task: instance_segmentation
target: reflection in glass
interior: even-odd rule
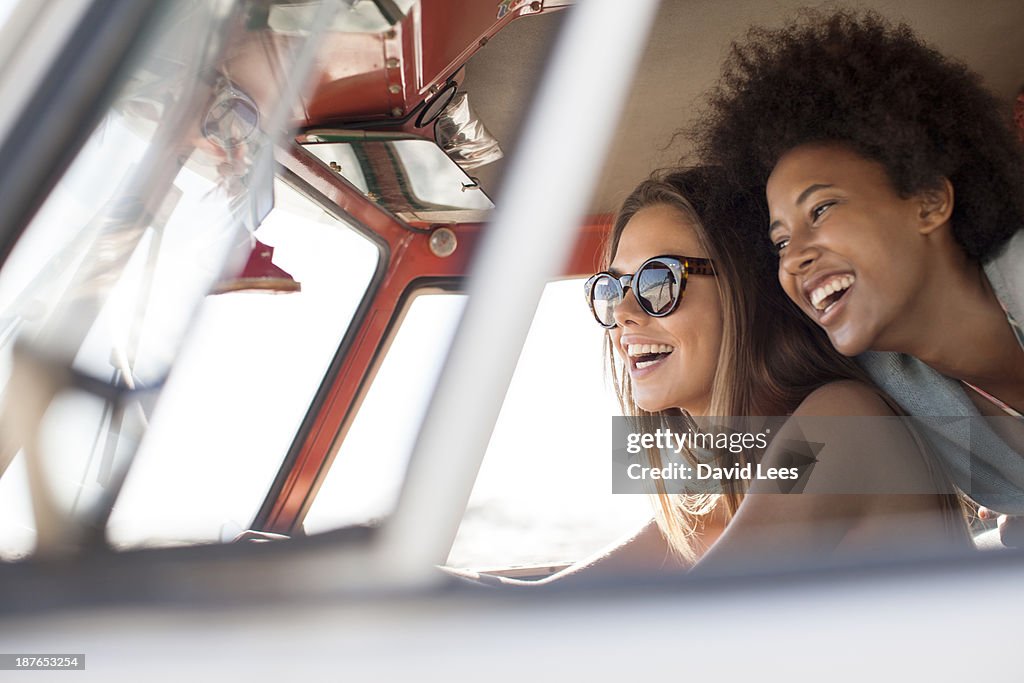
[[[420,139],[389,138],[389,134],[378,134],[381,138],[348,140],[341,134],[313,131],[305,137],[310,143],[305,148],[374,200],[396,214],[430,214],[435,212],[465,210],[487,210],[493,208],[492,202],[470,177],[432,141]]]
[[[0,396],[3,400],[0,452],[0,477],[21,453],[30,483],[39,551],[61,553],[101,542],[104,524],[184,340],[206,294],[224,274],[236,272],[253,246],[252,232],[272,206],[273,141],[267,131],[283,131],[293,83],[304,82],[295,72],[315,46],[316,30],[282,36],[258,20],[264,3],[201,0],[168,4],[156,29],[141,42],[145,49],[125,71],[107,114],[88,140],[23,234],[0,273]],[[334,4],[324,3],[323,12],[334,12]]]

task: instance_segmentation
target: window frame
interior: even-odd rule
[[[285,167],[279,167],[278,178],[337,220],[366,237],[378,249],[378,261],[370,281],[314,395],[261,505],[249,527],[259,530],[286,488],[287,482],[300,457],[303,446],[311,436],[317,419],[328,400],[331,388],[356,341],[361,335],[375,299],[388,273],[392,250],[389,242],[352,215],[347,213],[293,171]]]
[[[312,482],[295,523],[294,530],[302,530],[304,521],[333,465],[351,428],[358,418],[360,409],[387,357],[415,300],[421,296],[464,295],[463,286],[465,278],[461,277],[426,277],[412,282],[401,296],[383,337],[377,347],[377,351],[368,366],[343,420],[338,426],[331,448],[321,463],[320,468]]]
[[[277,157],[293,179],[292,186],[332,214],[373,234],[382,244],[386,257],[378,264],[382,272],[375,275],[312,403],[250,528],[289,536],[302,534],[302,523],[371,385],[412,299],[424,288],[441,288],[452,293],[464,293],[463,284],[486,226],[474,222],[444,225],[455,232],[460,246],[450,258],[431,257],[426,247],[429,230],[406,224],[395,215],[366,198],[361,191],[297,143]],[[611,215],[590,216],[579,229],[570,257],[558,276],[562,279],[591,275],[599,263]],[[407,254],[418,247],[419,253]]]
[[[455,232],[459,247],[448,257],[435,256],[428,247],[432,225],[409,225],[389,211],[368,199],[360,190],[296,142],[286,149],[279,149],[278,161],[293,180],[290,185],[329,212],[371,234],[380,243],[384,257],[341,343],[272,484],[249,528],[292,536],[301,532],[301,523],[326,472],[325,464],[337,450],[371,381],[381,346],[397,331],[393,324],[407,297],[418,288],[464,279],[485,226],[475,223],[444,225]]]

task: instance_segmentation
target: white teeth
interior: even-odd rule
[[[626,349],[629,356],[633,357],[655,353],[671,353],[675,347],[663,344],[629,344]]]
[[[642,369],[660,362],[660,358],[659,360],[650,361],[646,361],[636,362],[636,369]]]
[[[829,280],[825,283],[820,285],[811,292],[810,301],[815,308],[820,311],[826,308],[823,304],[824,300],[831,294],[848,289],[855,281],[855,277],[851,275],[842,275]]]

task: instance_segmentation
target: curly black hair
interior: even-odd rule
[[[806,11],[783,29],[752,28],[743,43],[734,43],[718,86],[712,91],[709,104],[694,133],[695,147],[704,162],[728,167],[743,186],[763,188],[775,164],[785,152],[801,144],[826,141],[842,143],[864,157],[882,163],[897,191],[904,196],[940,185],[942,178],[949,178],[956,192],[952,224],[955,240],[976,260],[990,259],[1024,224],[1024,171],[1020,144],[1011,132],[1007,110],[968,68],[925,45],[906,24],[892,25],[876,13]]]

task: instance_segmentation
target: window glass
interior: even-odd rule
[[[415,297],[408,306],[394,339],[304,521],[305,531],[313,533],[353,524],[371,523],[388,515],[394,507],[412,448],[441,366],[465,303],[465,295],[424,293]]]
[[[301,292],[284,294],[232,293],[208,297],[195,330],[170,380],[111,520],[107,535],[117,544],[229,540],[250,523],[271,484],[375,271],[379,255],[376,246],[279,180],[275,188],[276,206],[255,235],[260,241],[275,248],[273,261],[301,284]]]
[[[261,242],[274,248],[273,261],[302,285],[299,293],[236,292],[207,296],[157,405],[107,528],[110,541],[119,546],[173,544],[228,540],[249,524],[267,492],[376,269],[380,253],[373,243],[282,182],[275,182],[276,206],[255,234]],[[49,451],[74,454],[74,460],[54,479],[55,485],[74,493],[72,505],[101,494],[109,481],[110,464],[107,449],[117,431],[103,403],[77,395],[55,401],[46,419],[90,423],[95,438],[87,443],[51,444]],[[22,454],[17,456],[0,481],[0,558],[17,558],[31,550],[35,535]],[[46,434],[80,436],[88,425],[79,429],[43,430]],[[112,353],[108,350],[86,356],[95,365]]]
[[[567,280],[547,284],[526,341],[448,561],[451,566],[486,568],[571,563],[640,528],[653,514],[646,496],[611,494],[611,417],[621,412],[604,372],[603,331],[593,320],[582,298],[583,280]]]
[[[305,149],[335,170],[375,201],[395,212],[469,209],[485,210],[493,208],[491,201],[480,189],[475,181],[433,141],[418,138],[386,140],[353,140],[346,133],[317,132],[307,136],[323,141],[305,145]]]
[[[280,250],[279,261],[308,283],[306,292],[259,304],[243,293],[207,301],[228,273],[245,264],[254,246],[252,233],[272,208],[274,125],[261,128],[253,93],[297,79],[299,36],[276,52],[279,82],[262,81],[237,68],[229,80],[221,57],[251,37],[248,4],[170,3],[131,64],[117,74],[110,108],[65,169],[0,269],[0,503],[4,517],[0,552],[5,558],[25,552],[27,538],[49,552],[90,541],[92,529],[104,527],[127,472],[127,492],[114,516],[113,536],[118,543],[209,540],[220,537],[223,521],[241,515],[245,526],[266,488],[373,272],[378,253],[372,243],[334,220],[329,230],[289,198],[281,185],[282,210],[257,235]],[[246,501],[215,510],[208,501],[228,484],[251,487]],[[313,265],[291,256],[304,250],[338,259]],[[172,462],[160,475],[152,475],[153,462]],[[180,399],[183,385],[202,399]],[[295,356],[281,368],[279,359],[285,349]],[[46,524],[34,527],[30,506]],[[29,507],[25,472],[34,493]],[[199,320],[198,338],[188,340]]]
[[[595,551],[637,528],[652,516],[645,496],[611,495],[610,417],[618,412],[618,405],[603,379],[602,333],[581,301],[582,279],[550,283],[546,288],[507,395],[448,563],[458,566],[490,567],[568,562]],[[387,516],[394,507],[416,434],[466,297],[459,295],[421,295],[413,300],[361,408],[304,522],[306,532],[315,533],[350,524],[373,522]],[[453,416],[453,424],[471,416]]]
[[[475,183],[458,164],[454,163],[450,157],[434,143],[422,140],[403,140],[392,143],[395,152],[403,165],[413,195],[424,202],[441,206],[487,210],[494,207],[488,197],[475,187]]]

